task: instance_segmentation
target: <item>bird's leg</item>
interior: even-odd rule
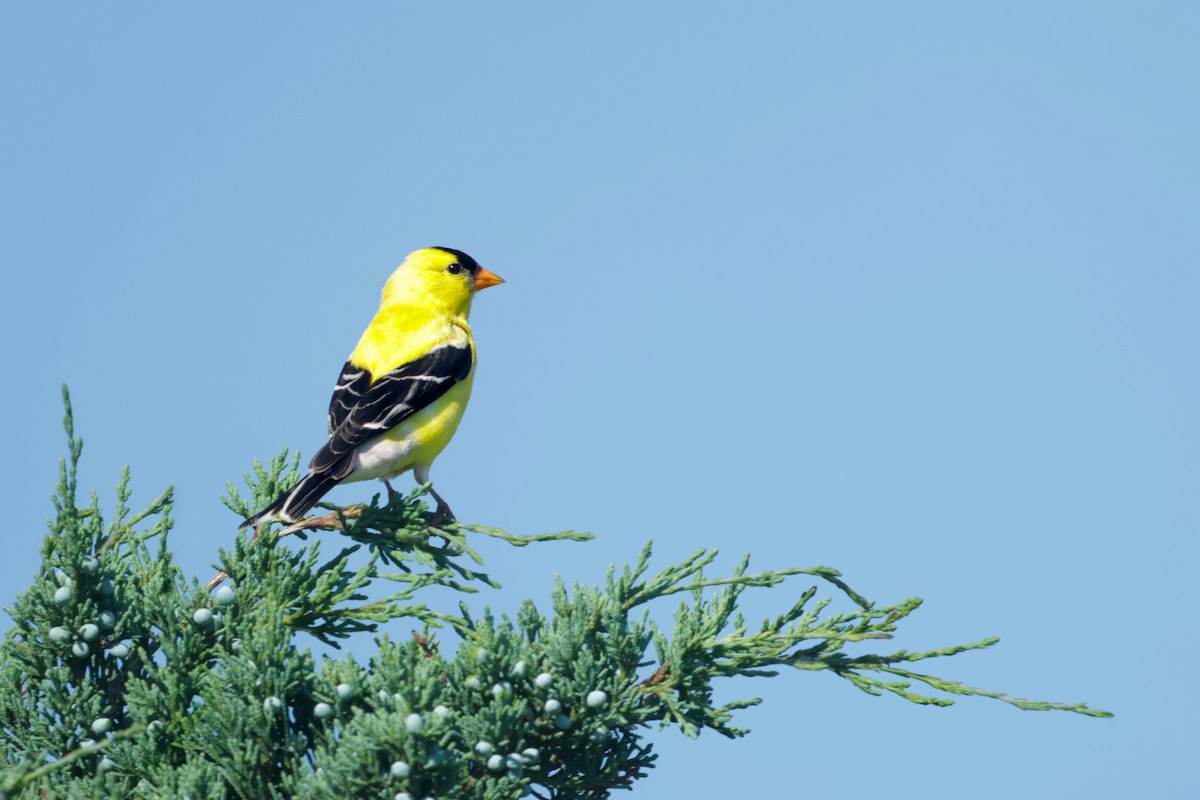
[[[387,497],[385,507],[390,507],[395,501],[397,496],[397,492],[392,486],[389,480],[385,478],[381,478],[381,480],[385,485],[387,493]]]
[[[452,522],[455,518],[448,504],[433,488],[429,476],[428,466],[419,466],[414,468],[413,475],[417,483],[423,486],[428,485],[428,491],[437,502],[437,507],[429,522],[431,527],[435,527],[448,518]]]
[[[430,520],[430,525],[435,527],[441,524],[445,520],[454,521],[455,517],[447,502],[430,485],[429,492],[437,502],[437,507],[433,515]]]
[[[387,478],[383,478],[381,479],[385,486],[387,491],[387,507],[392,507],[397,502],[397,498],[400,498],[400,493],[396,491]],[[404,505],[402,497],[401,499],[401,505]]]

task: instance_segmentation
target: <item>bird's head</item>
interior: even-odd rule
[[[384,306],[396,304],[413,304],[451,316],[466,316],[475,292],[505,281],[481,266],[470,256],[462,251],[443,247],[431,247],[418,250],[408,255],[385,284],[382,300]]]

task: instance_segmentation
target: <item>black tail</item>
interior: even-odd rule
[[[299,520],[328,492],[341,481],[328,474],[310,472],[294,486],[283,494],[266,509],[243,522],[239,527],[244,528],[256,525],[263,521],[278,520],[290,524]]]

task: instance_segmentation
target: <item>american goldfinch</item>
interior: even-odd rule
[[[435,246],[412,252],[388,279],[382,291],[381,306],[342,369],[329,404],[329,439],[310,462],[308,474],[267,508],[246,520],[241,528],[272,520],[295,523],[338,483],[380,478],[386,481],[411,469],[418,483],[429,483],[429,467],[454,435],[470,396],[476,360],[474,342],[467,320],[474,293],[504,281],[461,250]],[[453,515],[445,501],[430,488],[438,504],[435,519]]]

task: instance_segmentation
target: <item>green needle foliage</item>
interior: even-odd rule
[[[184,576],[166,548],[173,500],[170,488],[140,513],[131,513],[128,470],[119,481],[113,518],[106,523],[95,494],[82,502],[75,473],[83,445],[75,435],[68,398],[65,424],[69,441],[38,576],[8,610],[14,622],[0,648],[0,797],[9,798],[480,798],[597,798],[630,786],[655,764],[648,730],[673,725],[692,738],[707,729],[734,738],[748,733],[732,724],[736,710],[759,703],[753,698],[717,706],[713,698],[717,678],[774,676],[783,668],[832,672],[869,694],[890,693],[918,704],[951,705],[953,694],[989,697],[1023,708],[1111,716],[1089,707],[1018,699],[917,672],[916,663],[992,646],[996,638],[920,653],[860,654],[848,646],[889,639],[920,599],[879,607],[854,591],[829,567],[750,572],[747,557],[726,577],[707,576],[717,551],[702,549],[678,564],[653,573],[649,543],[631,566],[610,570],[603,586],[557,584],[546,613],[526,599],[514,619],[460,604],[456,614],[427,605],[433,587],[467,596],[495,583],[468,542],[491,536],[514,546],[591,537],[573,531],[526,538],[478,525],[431,526],[421,491],[332,512],[313,526],[341,529],[325,537],[341,549],[325,558],[319,544],[284,541],[293,528],[239,536],[219,556],[220,574],[206,586]],[[296,459],[285,454],[247,475],[248,497],[231,487],[226,504],[241,517],[264,505],[295,478]],[[775,587],[797,576],[811,581],[781,614],[752,627],[737,610],[746,590]],[[305,635],[335,648],[346,639],[376,636],[369,662],[311,654]],[[675,595],[679,603],[669,632],[651,620],[647,608]],[[399,643],[376,633],[379,624],[404,618],[420,630]],[[839,597],[843,610],[818,594],[821,585]]]

